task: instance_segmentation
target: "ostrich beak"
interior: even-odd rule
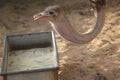
[[[44,14],[46,13],[42,12],[37,14],[36,14],[33,16],[34,20],[42,19],[48,16]]]

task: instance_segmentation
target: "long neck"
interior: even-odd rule
[[[98,7],[97,12],[97,20],[95,25],[92,31],[88,33],[84,34],[78,34],[71,26],[71,25],[67,19],[64,15],[65,14],[60,14],[60,16],[58,20],[54,22],[52,22],[56,25],[54,26],[59,33],[60,35],[61,33],[61,37],[62,36],[66,39],[74,43],[87,43],[94,39],[100,32],[102,30],[105,20],[105,18],[104,7],[99,9]]]

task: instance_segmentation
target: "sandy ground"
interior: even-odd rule
[[[100,34],[92,41],[90,43],[86,44],[75,44],[68,41],[64,39],[57,33],[56,32],[56,37],[60,62],[59,79],[60,80],[93,80],[93,78],[96,73],[100,73],[104,75],[108,80],[120,80],[120,0],[115,0],[116,2],[111,1],[113,0],[108,0],[108,2],[106,8],[106,22],[104,27]],[[46,20],[44,20],[34,21],[32,17],[35,13],[37,13],[45,8],[46,6],[56,4],[62,5],[72,25],[76,30],[77,31],[82,33],[85,32],[90,29],[95,22],[94,23],[95,19],[93,12],[89,12],[90,8],[88,7],[92,6],[88,3],[87,2],[86,4],[87,0],[71,0],[71,2],[68,0],[64,1],[64,0],[57,1],[59,0],[49,0],[52,2],[47,2],[47,0],[42,1],[37,1],[33,2],[32,0],[26,0],[26,2],[23,1],[25,0],[21,0],[17,2],[17,0],[9,0],[9,2],[4,4],[5,5],[1,5],[0,10],[0,54],[2,57],[3,49],[3,39],[6,34],[15,34],[26,33],[35,32],[48,31],[53,30]]]

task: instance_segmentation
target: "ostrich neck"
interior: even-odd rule
[[[64,15],[65,14],[60,14],[59,18],[54,22],[53,23],[55,28],[61,36],[64,36],[62,37],[74,43],[87,43],[94,39],[100,32],[102,29],[104,24],[105,18],[105,16],[104,9],[100,9],[102,10],[98,10],[97,13],[97,20],[95,25],[93,29],[91,29],[93,30],[88,33],[84,34],[78,34],[73,28],[72,26],[71,28],[71,25],[67,19]]]

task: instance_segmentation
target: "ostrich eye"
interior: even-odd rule
[[[53,15],[55,13],[53,12],[49,12],[50,15]]]

